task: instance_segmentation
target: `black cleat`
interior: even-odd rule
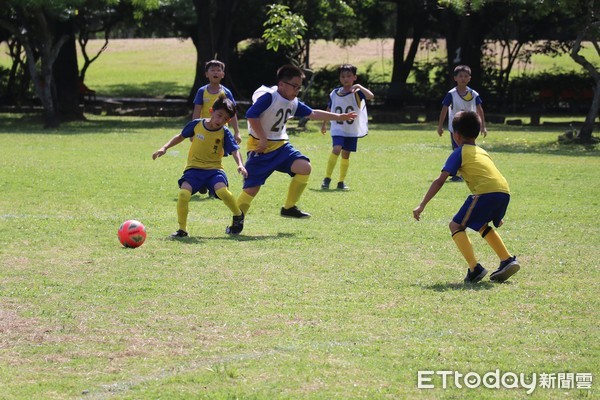
[[[337,183],[337,190],[349,191],[347,190],[351,189],[342,181]]]
[[[323,181],[321,187],[321,189],[325,190],[329,189],[331,181],[331,179],[326,177]]]
[[[479,264],[478,263],[473,271],[472,272],[469,268],[466,276],[464,279],[464,283],[467,284],[471,284],[476,283],[480,281],[484,278],[488,271]]]
[[[189,236],[187,235],[189,234],[185,231],[180,229],[170,235],[171,238],[181,238]]]
[[[490,279],[495,282],[501,283],[505,281],[513,275],[520,270],[520,265],[518,261],[514,255],[506,260],[502,261],[498,269],[491,274]]]
[[[244,220],[245,216],[243,212],[240,216],[233,216],[232,225],[227,227],[226,229],[226,233],[229,234],[236,235],[242,232],[244,225]]]
[[[301,211],[297,206],[293,206],[293,207],[287,209],[283,207],[281,209],[280,214],[282,217],[291,218],[295,218],[299,219],[304,218],[310,218],[311,214]]]

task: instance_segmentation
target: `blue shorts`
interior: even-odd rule
[[[333,136],[332,135],[332,139],[333,147],[337,146],[341,146],[343,150],[345,150],[351,152],[356,152],[357,150],[358,137]]]
[[[510,194],[496,192],[479,195],[470,195],[456,215],[453,217],[453,221],[463,227],[467,227],[477,231],[487,224],[491,221],[495,227],[498,227],[506,212],[510,199]]]
[[[286,144],[274,151],[267,153],[262,153],[248,152],[245,167],[249,175],[244,182],[243,188],[247,188],[261,186],[265,183],[268,177],[275,171],[286,173],[292,176],[296,175],[291,171],[292,164],[298,159],[304,159],[310,162],[310,160],[290,144]]]
[[[228,186],[228,182],[227,177],[224,171],[219,169],[202,169],[190,168],[192,169],[185,170],[182,177],[181,177],[178,182],[180,188],[183,182],[188,182],[192,188],[192,194],[196,193],[202,188],[207,188],[210,194],[215,197],[218,198],[214,190],[214,186],[218,183],[221,182]]]

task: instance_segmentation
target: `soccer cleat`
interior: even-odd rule
[[[302,218],[310,218],[311,214],[301,211],[297,206],[293,206],[293,207],[287,209],[283,207],[281,209],[280,214],[282,217],[293,218],[301,219]]]
[[[491,274],[490,279],[495,282],[501,283],[505,281],[520,270],[520,265],[518,261],[514,255],[506,260],[502,261],[501,262],[498,269]]]
[[[170,235],[171,238],[181,238],[189,236],[187,235],[189,234],[185,231],[180,229]]]
[[[229,234],[236,235],[242,232],[244,225],[244,220],[245,216],[243,212],[240,216],[233,216],[232,225],[227,227],[226,229],[226,233]]]
[[[337,183],[337,190],[349,191],[349,187],[342,181]]]
[[[208,188],[206,186],[204,186],[202,187],[198,190],[199,195],[200,194],[206,194],[208,192]]]
[[[451,182],[462,182],[465,180],[459,175],[454,175],[456,176],[452,176],[450,179]]]
[[[464,283],[467,284],[471,284],[476,283],[480,281],[484,278],[488,271],[479,264],[478,263],[472,272],[469,268],[467,274],[464,279]]]
[[[331,181],[331,179],[326,177],[323,181],[321,187],[321,189],[329,189]]]

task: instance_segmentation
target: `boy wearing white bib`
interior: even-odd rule
[[[339,69],[339,78],[342,86],[336,88],[329,94],[329,102],[327,110],[340,114],[346,112],[353,111],[357,112],[357,118],[350,121],[331,121],[332,151],[329,157],[324,180],[321,186],[322,189],[329,189],[332,174],[341,152],[340,173],[336,189],[343,190],[350,190],[344,182],[349,166],[350,152],[356,152],[358,138],[368,135],[368,115],[366,105],[366,100],[374,99],[374,94],[369,90],[361,85],[355,83],[357,79],[357,68],[350,64],[342,64]],[[323,135],[326,131],[326,123],[324,121],[321,131]]]

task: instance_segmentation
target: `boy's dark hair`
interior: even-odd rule
[[[465,65],[459,65],[454,68],[453,76],[457,76],[460,72],[465,72],[471,75],[471,70],[469,66]]]
[[[340,74],[343,72],[350,72],[354,75],[356,75],[357,71],[357,67],[351,64],[342,64],[338,69],[338,73]]]
[[[284,81],[288,81],[295,77],[299,77],[304,80],[305,75],[301,69],[291,64],[287,64],[280,67],[277,71],[277,82]]]
[[[215,102],[213,103],[212,108],[213,112],[222,109],[227,113],[230,118],[233,118],[236,114],[236,109],[234,103],[222,93],[221,93]]]
[[[454,131],[465,137],[474,139],[479,136],[481,124],[480,123],[480,119],[477,113],[472,111],[460,111],[453,117],[452,124]]]
[[[209,72],[207,71],[212,67],[220,67],[224,72],[225,70],[225,64],[219,60],[213,59],[214,60],[207,61],[205,64],[205,69],[204,67],[205,72]]]

